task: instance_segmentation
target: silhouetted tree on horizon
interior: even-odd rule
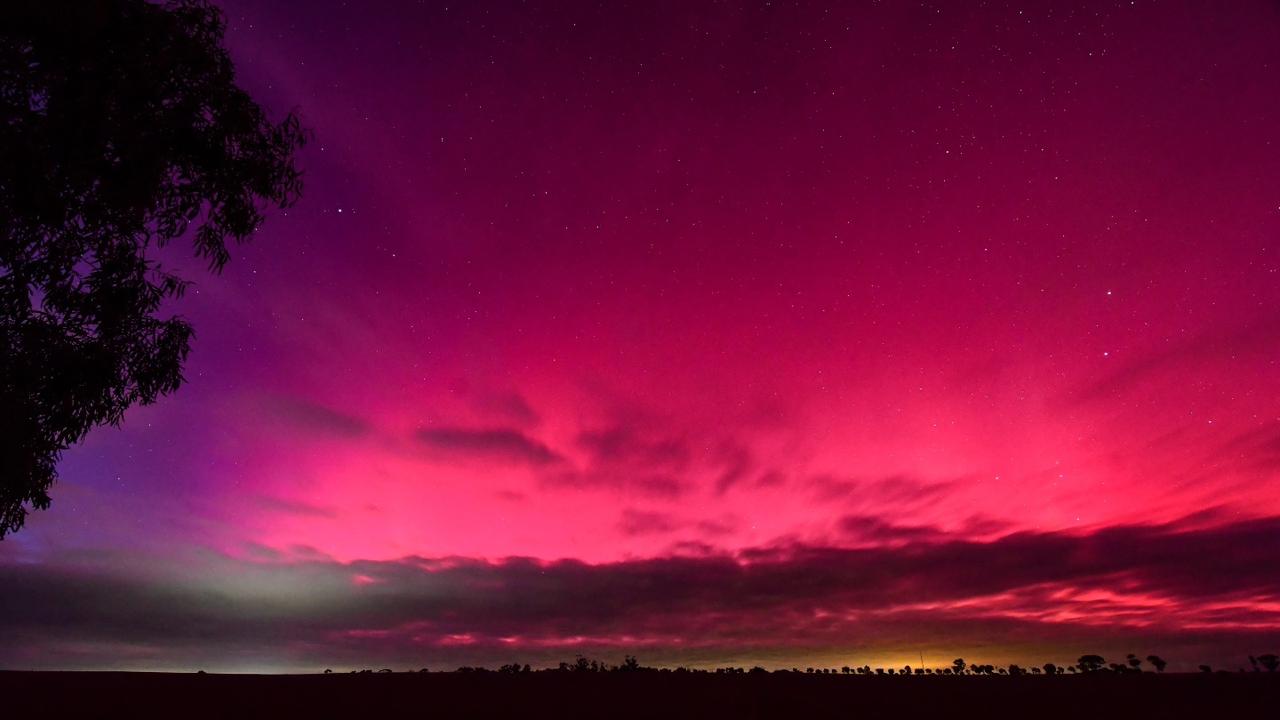
[[[0,23],[0,408],[0,538],[23,527],[29,507],[47,509],[60,455],[98,425],[119,424],[129,406],[151,403],[179,388],[194,329],[180,317],[159,317],[165,302],[181,296],[189,283],[159,264],[153,251],[178,238],[190,238],[196,255],[218,272],[230,258],[228,244],[246,241],[261,225],[265,206],[287,207],[298,198],[303,183],[293,155],[308,137],[293,113],[276,123],[237,85],[231,60],[223,45],[223,13],[204,0],[103,0],[75,3],[9,0]]]
[[[1077,666],[1081,672],[1096,672],[1102,670],[1106,665],[1105,659],[1101,656],[1093,654],[1087,654],[1080,657],[1077,662]]]
[[[574,662],[560,662],[556,667],[534,670],[529,665],[516,662],[505,664],[494,670],[479,666],[461,666],[452,672],[460,674],[484,674],[507,675],[552,672],[587,673],[655,673],[737,675],[773,674],[918,677],[927,675],[1014,676],[1037,675],[1062,675],[1067,673],[1142,674],[1132,663],[1107,663],[1101,655],[1081,655],[1076,666],[1066,666],[1053,663],[1027,667],[1015,663],[1003,667],[982,663],[964,663],[965,671],[961,672],[956,664],[940,668],[913,667],[889,668],[864,666],[814,667],[769,670],[757,665],[749,669],[738,666],[722,666],[710,670],[684,667],[646,667],[634,655],[625,655],[621,663],[615,665],[581,655],[576,656]],[[1271,653],[1249,658],[1272,673],[1280,669],[1280,657]],[[1148,655],[1146,659],[1161,673],[1168,663],[1157,655]],[[1199,665],[1200,672],[1213,673],[1210,665]],[[351,670],[355,674],[371,674],[373,669]],[[429,670],[424,667],[416,671],[409,669],[409,673],[425,673]],[[378,673],[390,673],[391,669],[381,669]],[[332,669],[324,669],[323,674],[332,674]],[[1126,658],[1137,658],[1137,654],[1129,654]]]

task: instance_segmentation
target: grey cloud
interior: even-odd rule
[[[0,664],[12,666],[20,654],[63,645],[150,647],[178,658],[220,647],[327,662],[325,654],[360,653],[367,657],[444,647],[450,637],[471,637],[479,648],[501,646],[503,637],[570,650],[575,637],[657,637],[670,648],[685,641],[781,647],[813,640],[822,646],[872,634],[903,618],[939,625],[939,633],[967,633],[991,624],[1036,621],[1020,625],[1028,637],[1044,641],[1079,633],[1081,627],[1107,627],[1114,638],[1140,632],[1184,636],[1219,622],[1224,628],[1205,636],[1225,644],[1243,627],[1277,627],[1280,615],[1264,607],[1280,600],[1280,516],[1209,527],[1170,525],[1113,527],[1089,533],[1020,532],[989,542],[950,539],[925,532],[901,546],[846,548],[801,546],[759,548],[727,556],[692,543],[688,555],[590,565],[576,561],[543,562],[521,557],[498,561],[414,558],[377,562],[247,562],[223,558],[162,570],[103,558],[73,565],[0,563],[0,586],[5,588],[0,634],[12,640],[0,647]],[[1157,608],[1118,607],[1097,595],[1099,589],[1165,599]],[[1062,607],[1086,611],[1080,624],[1053,616]],[[1280,632],[1259,630],[1255,640],[1278,639]],[[998,597],[1002,600],[959,605],[955,602]]]

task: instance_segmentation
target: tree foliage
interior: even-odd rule
[[[1096,672],[1106,668],[1106,662],[1103,657],[1095,654],[1087,654],[1079,657],[1077,661],[1077,666],[1081,672]]]
[[[59,455],[97,425],[118,424],[129,406],[149,403],[179,388],[193,330],[181,317],[160,317],[165,301],[180,296],[188,283],[159,264],[153,252],[176,238],[193,242],[195,253],[216,272],[229,260],[229,242],[243,242],[261,225],[264,208],[292,204],[302,188],[293,155],[307,137],[295,114],[275,124],[236,82],[232,63],[223,45],[224,17],[204,0],[175,0],[159,5],[137,0],[88,0],[76,3],[13,0],[0,9],[0,439],[0,537],[23,526],[28,508],[47,509]]]

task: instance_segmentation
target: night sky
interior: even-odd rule
[[[186,258],[196,289],[174,306],[198,331],[182,390],[66,453],[52,507],[0,544],[0,667],[265,670],[529,663],[636,654],[646,664],[829,665],[1073,661],[1081,653],[1163,655],[1174,669],[1247,666],[1247,655],[1280,649],[1280,5],[1273,2],[923,3],[695,3],[227,2],[228,40],[243,85],[277,117],[296,107],[316,137],[303,153],[307,187],[297,207],[274,213],[218,277]]]

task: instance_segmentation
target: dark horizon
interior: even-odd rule
[[[1170,717],[1259,717],[1273,709],[1278,676],[1271,674],[1208,673],[1196,675],[1090,673],[1071,677],[1014,676],[997,678],[977,677],[838,676],[800,673],[667,673],[632,671],[626,672],[456,673],[377,673],[272,677],[198,674],[80,673],[0,673],[0,692],[15,695],[17,712],[75,715],[91,714],[169,717],[176,711],[191,717],[383,716],[421,707],[440,717],[560,717],[587,709],[621,718],[791,717],[820,718],[848,717],[851,712],[871,717],[932,717],[942,714],[991,718]]]

